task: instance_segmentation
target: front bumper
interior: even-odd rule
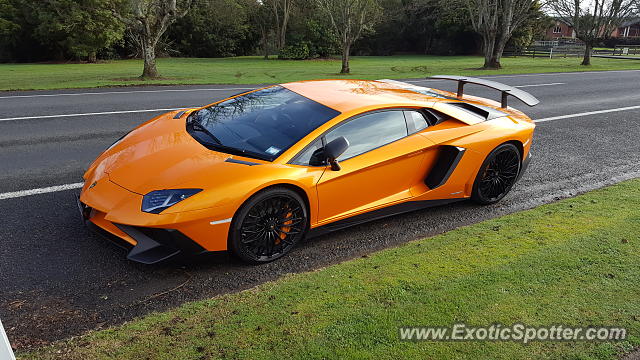
[[[173,229],[158,228],[134,226],[114,223],[110,223],[96,215],[96,211],[80,201],[79,196],[75,196],[83,223],[91,230],[129,251],[127,257],[130,260],[146,264],[155,264],[179,256],[199,255],[208,251],[180,231]],[[92,221],[93,217],[100,221]]]

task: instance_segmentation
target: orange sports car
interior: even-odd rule
[[[458,82],[458,93],[453,93],[391,80],[331,80],[303,81],[276,85],[241,94],[200,108],[171,112],[147,121],[117,141],[96,159],[84,175],[85,183],[78,200],[79,209],[87,225],[130,248],[128,259],[144,263],[154,263],[180,255],[229,250],[245,261],[256,263],[272,261],[289,252],[301,239],[394,214],[470,198],[481,204],[495,203],[504,197],[523,173],[529,161],[534,124],[524,113],[507,106],[507,96],[514,96],[531,107],[539,101],[524,91],[492,81],[458,76],[433,76]],[[491,87],[502,92],[501,102],[465,95],[463,90],[466,83]]]

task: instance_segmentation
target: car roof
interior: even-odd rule
[[[420,93],[406,87],[401,86],[402,83],[390,81],[343,79],[336,80],[315,80],[303,81],[281,84],[284,87],[317,102],[341,112],[348,112],[367,107],[374,106],[380,107],[404,105],[409,106],[426,106],[425,102],[433,102],[445,97],[443,93],[434,91],[428,95]]]

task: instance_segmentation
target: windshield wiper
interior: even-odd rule
[[[194,120],[187,121],[187,124],[191,130],[203,133],[207,135],[213,142],[203,142],[201,143],[212,150],[217,150],[232,154],[254,158],[262,160],[273,161],[270,157],[248,150],[231,147],[222,144],[222,142],[199,122]]]
[[[243,156],[263,160],[270,161],[274,160],[269,157],[262,154],[258,153],[252,151],[239,148],[231,147],[219,144],[208,144],[207,147],[215,151],[219,151],[231,154]]]
[[[216,142],[216,143],[221,145],[222,143],[218,138],[199,122],[195,120],[191,120],[188,124],[191,126],[192,130],[204,133],[210,138]]]

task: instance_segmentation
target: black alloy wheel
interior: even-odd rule
[[[476,177],[473,188],[472,199],[481,204],[492,204],[501,200],[511,189],[517,180],[521,165],[521,156],[520,152],[516,146],[510,143],[505,143],[493,150],[487,157],[483,163]]]
[[[242,206],[233,222],[230,237],[230,248],[242,260],[253,263],[263,263],[275,260],[289,252],[304,236],[307,230],[308,218],[305,202],[297,193],[286,188],[272,188],[254,195]]]

